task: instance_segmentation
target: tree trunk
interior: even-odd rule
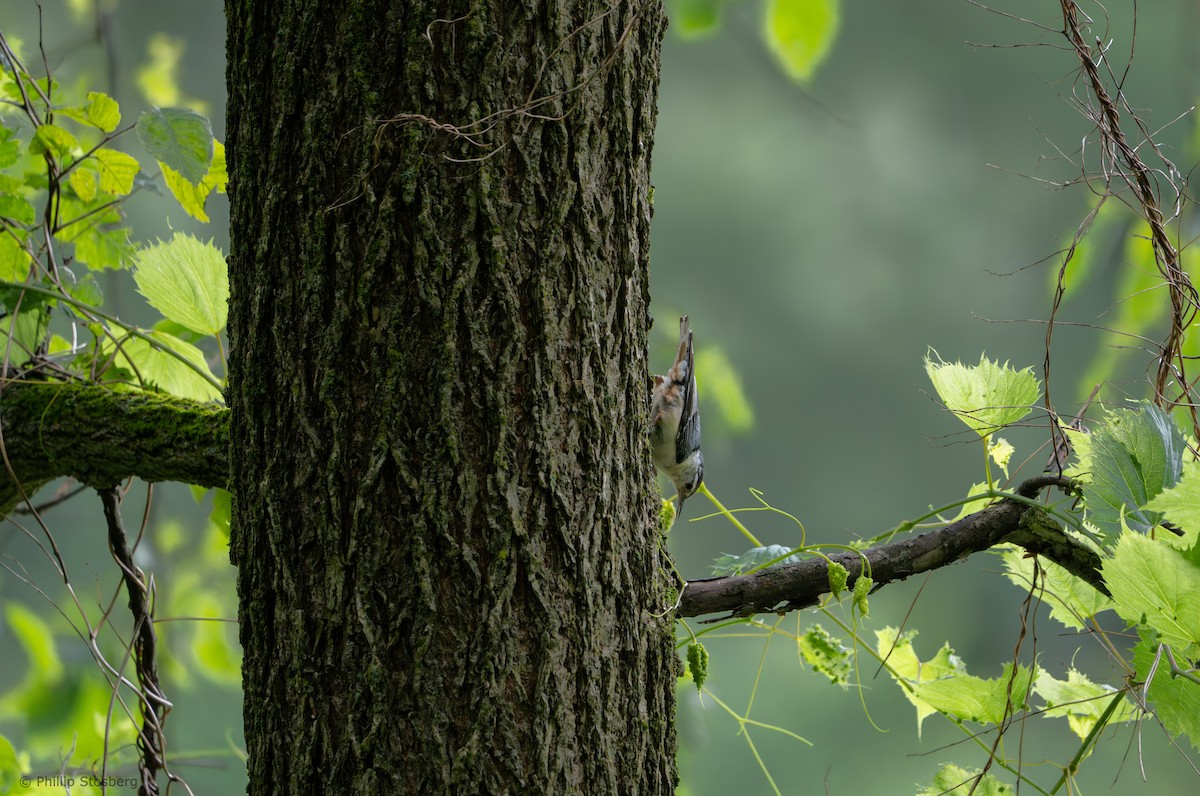
[[[659,2],[483,0],[437,8],[406,2],[275,3],[227,2],[232,241],[230,330],[231,484],[236,493],[231,555],[238,568],[250,793],[674,793],[674,656],[670,620],[653,617],[670,607],[672,585],[658,533],[647,441],[649,383],[646,357],[650,158],[664,17]]]

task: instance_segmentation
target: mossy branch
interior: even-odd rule
[[[22,498],[56,477],[69,476],[98,489],[112,487],[131,475],[147,481],[175,481],[209,487],[228,486],[229,409],[146,391],[124,391],[101,385],[41,382],[6,382],[0,392],[0,429],[6,465],[0,476],[0,513],[7,514]]]

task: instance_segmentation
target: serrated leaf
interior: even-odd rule
[[[7,194],[0,194],[0,218],[7,219],[18,224],[33,225],[36,215],[34,208],[28,201],[21,197]]]
[[[167,318],[203,334],[217,335],[226,323],[229,291],[227,266],[223,254],[210,242],[206,244],[185,233],[176,233],[169,242],[160,242],[139,251],[134,276],[140,293]]]
[[[6,168],[17,163],[20,157],[20,140],[15,138],[15,132],[0,122],[0,168]]]
[[[1183,552],[1162,542],[1137,533],[1123,533],[1115,548],[1112,557],[1104,561],[1101,569],[1105,582],[1112,593],[1116,612],[1130,624],[1145,624],[1157,630],[1162,642],[1169,644],[1182,655],[1200,657],[1200,609],[1200,567]]]
[[[1159,641],[1148,628],[1139,628],[1140,641],[1134,648],[1134,663],[1138,681],[1149,684],[1146,697],[1151,704],[1157,718],[1172,737],[1185,734],[1196,750],[1200,751],[1200,686],[1185,678],[1171,676],[1169,663],[1164,653],[1159,655]],[[1179,660],[1176,652],[1177,663],[1186,666],[1185,662]]]
[[[886,662],[889,673],[894,680],[901,681],[907,686],[901,689],[905,696],[915,706],[919,736],[925,718],[938,710],[916,695],[913,689],[916,685],[954,676],[960,673],[965,674],[966,669],[948,644],[944,644],[932,658],[923,662],[917,656],[912,642],[917,634],[914,630],[900,635],[895,627],[887,627],[876,632],[876,651]]]
[[[101,289],[92,274],[86,274],[73,283],[65,283],[68,294],[77,301],[89,306],[98,307],[102,304],[103,296]]]
[[[111,269],[116,270],[127,267],[131,262],[136,249],[130,241],[128,228],[122,227],[117,229],[102,231],[95,228],[88,228],[84,233],[75,238],[75,257],[77,261],[85,264],[92,271]]]
[[[85,202],[75,197],[64,194],[61,198],[59,204],[61,222],[57,233],[60,239],[67,242],[72,242],[77,238],[105,225],[118,223],[122,221],[120,214],[107,198],[101,197],[92,202]]]
[[[27,293],[21,304],[22,311],[15,316],[11,315],[0,318],[0,358],[9,366],[19,367],[27,363],[46,336],[49,321],[47,309],[43,306],[29,308],[34,302]],[[7,351],[7,360],[3,358]],[[10,334],[12,338],[11,345],[9,340]]]
[[[1067,718],[1069,727],[1081,740],[1086,739],[1113,699],[1121,700],[1108,719],[1110,724],[1128,721],[1134,718],[1135,707],[1115,689],[1108,685],[1094,683],[1084,674],[1071,667],[1065,681],[1056,679],[1043,669],[1039,671],[1033,690],[1045,703],[1043,715],[1049,718]]]
[[[1120,533],[1122,520],[1136,531],[1147,532],[1161,520],[1161,513],[1143,508],[1164,489],[1177,483],[1182,472],[1184,438],[1169,416],[1153,404],[1144,401],[1137,410],[1118,409],[1108,413],[1104,422],[1090,434],[1075,438],[1076,451],[1080,459],[1079,469],[1085,473],[1088,481],[1082,492],[1088,519],[1111,539]]]
[[[40,125],[36,130],[34,136],[30,142],[30,152],[35,155],[40,155],[48,151],[60,160],[66,159],[82,151],[75,136],[68,131],[55,125]]]
[[[950,764],[942,767],[935,776],[931,784],[917,793],[917,796],[1011,796],[1015,793],[1012,787],[1004,783],[991,774],[975,770],[969,770]]]
[[[202,373],[215,380],[200,350],[191,344],[163,332],[151,331],[146,333],[153,341],[155,345],[139,337],[130,337],[124,340],[116,356],[115,365],[140,376],[147,387],[154,387],[178,396],[204,402],[222,399],[221,393]],[[190,366],[162,350],[169,348],[184,358]],[[114,348],[110,340],[105,346],[105,352],[110,355]]]
[[[1183,531],[1183,536],[1176,536],[1158,529],[1164,542],[1180,549],[1189,549],[1195,547],[1200,540],[1200,462],[1190,461],[1184,463],[1179,481],[1149,501],[1144,507],[1150,511],[1161,513],[1168,520],[1176,524]]]
[[[1114,607],[1111,599],[1080,578],[1073,575],[1054,562],[1041,558],[1037,563],[1040,573],[1039,585],[1044,587],[1044,601],[1049,604],[1051,618],[1072,629],[1084,630],[1089,628],[1088,619]],[[1031,587],[1034,574],[1034,561],[1023,548],[1007,544],[992,549],[1003,559],[1006,577],[1020,589],[1027,592]]]
[[[916,696],[937,710],[955,719],[983,724],[998,724],[1009,716],[1025,707],[1024,702],[1032,676],[1031,670],[1023,666],[1018,666],[1014,678],[1012,663],[1005,663],[1002,674],[999,678],[986,679],[962,673],[954,676],[917,684],[914,688]]]
[[[770,50],[791,78],[802,82],[810,79],[829,53],[840,26],[840,0],[767,0],[764,16],[764,37]]]
[[[118,103],[108,95],[93,91],[87,94],[87,104],[83,106],[62,108],[55,112],[78,121],[95,127],[106,133],[112,132],[120,122],[121,116]]]
[[[827,677],[833,684],[845,687],[848,683],[852,669],[851,651],[844,646],[841,641],[831,635],[820,625],[813,625],[803,634],[797,638],[797,648],[800,658],[815,671]]]
[[[977,366],[967,366],[958,362],[948,363],[926,356],[925,361],[926,373],[944,404],[969,427],[982,437],[986,437],[998,429],[1019,421],[1029,414],[1032,404],[1038,399],[1040,388],[1039,382],[1031,368],[1016,371],[1006,363],[1002,365],[983,356]]]
[[[136,127],[138,139],[150,154],[161,163],[171,167],[192,183],[200,183],[208,172],[213,158],[213,136],[210,122],[206,117],[189,109],[179,108],[155,108],[140,115]]]
[[[116,196],[123,196],[129,194],[132,190],[135,178],[140,170],[140,166],[136,158],[123,152],[109,149],[100,149],[93,154],[96,158],[101,190]]]
[[[32,261],[28,253],[19,241],[13,235],[4,234],[0,236],[0,280],[21,283],[26,281]]]

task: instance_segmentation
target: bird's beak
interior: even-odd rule
[[[677,493],[678,503],[676,515],[677,519],[682,513],[682,509],[685,498],[684,494],[679,490],[677,488]]]

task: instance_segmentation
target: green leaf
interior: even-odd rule
[[[166,164],[160,163],[165,184],[187,214],[202,222],[206,223],[210,220],[205,210],[206,199],[210,191],[203,188],[203,183],[196,185],[190,182],[179,173]]]
[[[1080,461],[1079,469],[1088,481],[1082,493],[1088,519],[1111,539],[1120,533],[1122,521],[1135,530],[1148,533],[1161,519],[1160,512],[1144,510],[1144,506],[1164,489],[1176,484],[1181,476],[1185,440],[1169,416],[1151,403],[1142,402],[1136,410],[1120,409],[1108,412],[1104,423],[1090,434],[1073,438]]]
[[[1117,613],[1130,624],[1146,624],[1158,632],[1160,642],[1169,644],[1181,655],[1192,658],[1200,656],[1200,566],[1185,553],[1167,544],[1136,533],[1123,533],[1110,559],[1104,561],[1101,569],[1105,582],[1112,593]]]
[[[87,265],[93,271],[124,268],[131,263],[136,249],[129,239],[129,229],[125,226],[103,232],[95,227],[84,227],[82,233],[74,239],[76,260]]]
[[[1031,405],[1038,399],[1040,389],[1039,382],[1030,367],[1017,372],[1006,364],[1000,365],[982,356],[978,366],[966,366],[956,362],[951,364],[925,356],[926,372],[943,403],[969,427],[982,437],[986,437],[1000,428],[1019,421],[1029,414]]]
[[[0,168],[6,168],[17,163],[20,157],[20,140],[15,138],[15,132],[0,121]]]
[[[1151,511],[1160,513],[1183,530],[1182,538],[1160,530],[1155,533],[1170,545],[1182,549],[1194,548],[1200,540],[1200,462],[1190,461],[1184,463],[1180,479],[1176,484],[1156,496],[1146,504],[1145,508]]]
[[[792,548],[780,545],[769,545],[762,547],[752,548],[739,556],[724,554],[715,560],[711,568],[715,576],[739,575],[758,568],[768,564],[779,565],[800,562],[800,557],[791,554]]]
[[[890,676],[898,682],[904,684],[902,691],[916,709],[919,736],[925,718],[938,710],[916,695],[913,688],[917,685],[955,676],[967,670],[948,644],[944,644],[929,661],[921,661],[917,656],[912,641],[917,635],[916,631],[910,631],[900,635],[895,627],[887,627],[876,632],[876,652],[885,659]]]
[[[215,380],[200,349],[167,333],[153,331],[146,333],[155,344],[138,337],[130,337],[124,340],[114,362],[118,368],[124,368],[139,375],[148,387],[155,386],[164,391],[179,396],[202,402],[221,400],[223,395],[202,374],[206,374]],[[176,352],[190,365],[163,351],[164,347]],[[109,340],[105,346],[105,353],[111,355],[113,351],[113,344]]]
[[[225,151],[223,144],[214,140],[214,153],[212,165],[202,181],[194,185],[173,169],[161,163],[165,183],[185,211],[194,218],[206,223],[210,220],[205,210],[207,199],[215,189],[218,193],[224,193],[228,179],[226,170]]]
[[[71,170],[68,176],[68,184],[79,199],[85,202],[91,202],[96,199],[98,192],[98,175],[94,172],[82,167],[78,167]]]
[[[176,233],[169,242],[161,242],[138,251],[135,280],[142,295],[167,318],[197,332],[208,335],[217,335],[226,323],[229,293],[227,265],[222,254],[211,242],[205,243],[185,233]]]
[[[210,122],[206,117],[189,109],[177,108],[155,108],[140,115],[136,127],[138,139],[150,154],[162,164],[171,167],[192,183],[200,183],[209,171],[213,157],[213,136]]]
[[[819,624],[814,624],[805,633],[797,638],[797,648],[800,658],[815,671],[825,676],[834,684],[845,688],[849,682],[852,666],[851,652],[836,638],[832,636]]]
[[[26,309],[35,303],[27,293],[21,303],[22,311],[15,316],[10,315],[0,318],[0,360],[7,353],[7,365],[19,367],[27,363],[39,345],[46,337],[49,320],[47,308],[43,306]],[[13,336],[11,346],[9,344],[9,335]]]
[[[940,712],[960,721],[970,721],[982,724],[998,724],[1015,712],[1026,708],[1025,701],[1032,676],[1031,670],[1023,666],[1018,666],[1014,677],[1012,662],[1005,663],[1000,677],[989,679],[981,678],[963,673],[954,676],[914,685],[916,696]]]
[[[58,109],[56,113],[64,115],[75,120],[95,127],[106,133],[112,132],[120,122],[121,116],[118,103],[108,95],[93,91],[87,94],[87,102],[85,106],[70,107]]]
[[[840,0],[767,0],[764,18],[764,37],[770,50],[791,78],[798,81],[808,81],[829,53],[840,24]]]
[[[1049,604],[1051,618],[1070,628],[1077,630],[1089,629],[1088,619],[1114,607],[1112,600],[1084,581],[1053,562],[1042,558],[1037,561],[1040,572],[1039,584],[1044,586],[1044,601]],[[1013,545],[1006,544],[992,549],[1000,555],[1004,564],[1006,577],[1021,590],[1029,592],[1034,574],[1034,559],[1030,558],[1024,549]]]
[[[724,0],[673,0],[669,6],[669,13],[672,31],[676,31],[686,39],[696,39],[709,36],[716,31],[720,23],[720,10]]]
[[[0,194],[0,218],[8,219],[19,224],[32,225],[36,217],[36,213],[32,205],[22,197],[6,194]],[[5,233],[6,237],[10,237]]]
[[[0,234],[0,280],[11,282],[24,283],[29,275],[29,271],[32,260],[28,253],[19,241],[12,235]],[[10,309],[14,305],[7,299],[2,299],[5,305]]]
[[[1151,630],[1139,628],[1140,641],[1134,648],[1134,662],[1137,680],[1148,684],[1146,698],[1153,706],[1156,717],[1171,736],[1186,735],[1196,749],[1200,752],[1200,686],[1184,678],[1171,676],[1169,663],[1164,652],[1159,655],[1159,641]],[[1188,666],[1187,662],[1181,661],[1176,650],[1176,662],[1182,666]]]
[[[193,330],[167,318],[163,318],[154,324],[153,328],[158,331],[162,331],[175,336],[187,342],[194,344],[198,344],[210,336]]]
[[[30,152],[35,155],[39,155],[49,152],[61,161],[83,152],[75,136],[63,128],[53,125],[42,125],[37,128],[33,138],[30,142]]]
[[[132,156],[120,151],[108,149],[100,149],[94,153],[98,166],[98,171],[100,178],[100,188],[107,193],[117,196],[124,196],[131,192],[134,184],[134,180],[140,169],[138,161]]]
[[[1044,715],[1048,718],[1067,718],[1070,730],[1082,740],[1087,738],[1114,698],[1121,701],[1108,719],[1110,724],[1132,720],[1135,716],[1135,707],[1115,689],[1109,686],[1092,682],[1087,676],[1071,668],[1065,681],[1056,679],[1043,669],[1039,671],[1033,690],[1045,703]]]
[[[107,198],[101,198],[92,202],[85,202],[65,194],[61,198],[59,205],[61,222],[58,231],[59,239],[71,243],[78,237],[92,233],[96,229],[108,224],[119,224],[122,220],[120,214]]]
[[[989,773],[983,773],[978,769],[968,770],[952,764],[948,764],[942,767],[935,776],[931,784],[917,793],[917,796],[1012,796],[1014,789]]]

